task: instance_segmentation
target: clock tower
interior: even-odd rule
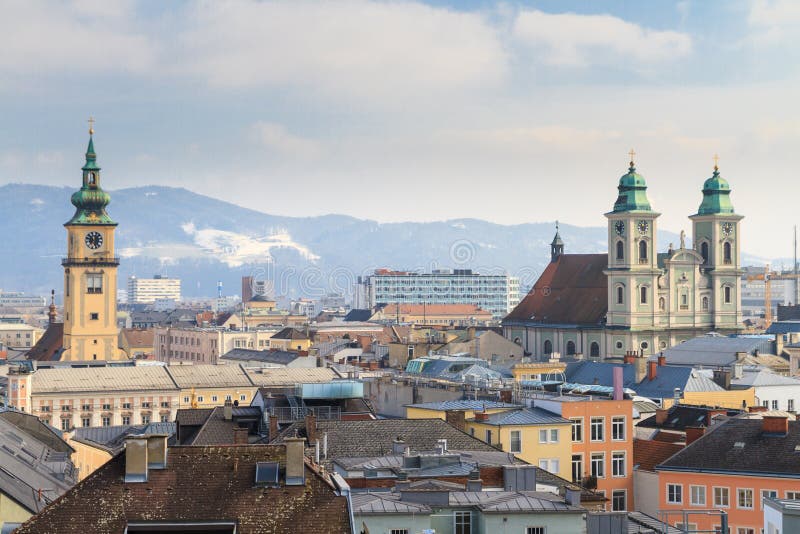
[[[72,195],[71,202],[76,208],[75,215],[64,225],[67,230],[67,257],[62,260],[64,271],[64,311],[63,350],[61,360],[71,361],[90,360],[117,360],[126,358],[124,352],[118,348],[118,330],[116,320],[117,269],[119,262],[114,252],[114,232],[117,225],[108,215],[105,209],[111,198],[100,186],[100,168],[97,164],[93,141],[93,128],[89,127],[90,138],[86,154],[86,161],[82,169],[82,187]]]

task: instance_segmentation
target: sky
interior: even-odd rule
[[[338,213],[385,222],[478,218],[504,224],[558,220],[581,226],[606,225],[603,214],[611,209],[632,148],[662,229],[691,231],[688,218],[699,206],[703,181],[711,175],[715,152],[723,175],[732,184],[735,210],[743,216],[743,250],[766,257],[791,256],[792,225],[797,225],[799,108],[800,3],[792,0],[573,1],[505,2],[483,1],[236,1],[178,2],[6,0],[0,22],[0,108],[0,183],[79,185],[88,117],[95,116],[95,143],[106,189],[155,184],[180,187],[269,213],[298,216]]]

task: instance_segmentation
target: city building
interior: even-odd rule
[[[271,281],[254,277],[255,276],[242,276],[242,302],[249,302],[254,297],[259,296],[269,298],[270,296],[272,284]]]
[[[0,344],[12,349],[28,349],[32,348],[43,334],[43,330],[21,322],[0,322]]]
[[[234,330],[223,327],[188,327],[158,326],[153,329],[155,359],[164,362],[188,362],[217,364],[220,356],[236,349],[264,350],[270,348],[270,338],[278,332],[278,328],[263,328],[243,330]]]
[[[355,301],[354,308],[373,309],[379,304],[473,304],[491,313],[497,321],[510,312],[519,303],[519,279],[508,275],[484,275],[476,273],[469,269],[458,269],[454,270],[442,269],[434,270],[430,273],[421,273],[378,269],[371,276],[359,277],[355,289]]]
[[[582,354],[591,357],[620,357],[630,350],[650,355],[710,331],[726,334],[739,332],[743,327],[739,283],[742,272],[740,264],[740,216],[735,213],[729,197],[731,189],[715,165],[713,176],[705,181],[702,191],[703,198],[697,213],[691,216],[694,248],[687,248],[683,231],[678,248],[672,244],[662,253],[657,240],[658,213],[653,210],[647,197],[645,181],[631,161],[628,172],[619,179],[618,195],[611,211],[605,214],[608,221],[608,254],[564,254],[564,244],[557,231],[551,246],[551,261],[530,292],[503,321],[505,337],[519,343],[537,359],[546,359],[555,353],[570,355]]]
[[[302,330],[292,327],[287,327],[274,334],[269,338],[269,348],[274,349],[288,351],[308,351],[312,344],[311,336],[307,330]]]
[[[313,367],[317,367],[317,357],[313,356],[309,356],[307,352],[290,351],[286,351],[274,349],[266,350],[261,350],[236,348],[229,351],[220,357],[220,363],[235,363],[250,367],[287,367],[291,368],[302,367],[308,368]]]
[[[492,313],[481,308],[475,304],[388,304],[384,306],[379,306],[377,310],[368,320],[374,322],[406,324],[428,326],[446,326],[450,327],[483,326],[489,325],[493,319]]]
[[[683,513],[695,510],[718,509],[727,512],[729,531],[738,534],[754,534],[760,531],[763,521],[765,500],[779,498],[800,499],[800,464],[796,456],[800,447],[800,422],[795,421],[794,415],[783,412],[765,412],[758,414],[761,418],[732,418],[705,433],[655,468],[659,479],[659,510],[673,513],[668,521],[673,525],[684,522]],[[712,531],[721,527],[719,517],[696,514],[687,516],[692,528]]]
[[[119,346],[130,359],[152,359],[154,356],[154,329],[144,329],[124,328],[120,329],[119,342]]]
[[[69,457],[73,450],[60,434],[31,415],[14,411],[1,411],[0,416],[0,529],[6,532],[10,524],[21,523],[25,521],[63,494],[77,481],[78,473]]]
[[[764,516],[763,528],[760,530],[765,534],[776,534],[796,532],[800,532],[800,502],[797,498],[787,499],[766,497],[763,502]]]
[[[180,279],[172,278],[168,278],[161,275],[155,275],[151,278],[139,278],[132,275],[128,278],[127,285],[127,302],[129,305],[136,304],[152,304],[160,300],[166,300],[176,303],[181,301],[181,283]]]
[[[42,296],[29,296],[22,292],[18,292],[4,291],[0,288],[0,308],[42,308],[47,306],[46,298]]]
[[[337,485],[336,480],[305,460],[303,453],[303,440],[287,440],[286,446],[252,445],[228,445],[173,447],[167,446],[167,435],[150,435],[129,436],[123,451],[19,528],[16,533],[108,534],[154,532],[212,532],[216,534],[262,534],[280,532],[311,532],[337,534],[352,532],[348,501],[348,487]]]

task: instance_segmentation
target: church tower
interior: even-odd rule
[[[740,279],[743,273],[740,262],[740,222],[744,217],[735,213],[730,198],[731,189],[727,181],[720,174],[716,155],[713,175],[705,181],[702,190],[703,198],[697,213],[689,217],[693,224],[693,241],[696,251],[703,257],[703,270],[711,277],[712,301],[708,307],[712,315],[712,321],[716,329],[741,329],[741,310]]]
[[[564,243],[560,236],[559,231],[559,225],[557,220],[556,222],[556,232],[552,242],[551,243],[551,262],[556,262],[564,253]]]
[[[628,172],[619,179],[618,196],[612,211],[605,214],[608,220],[608,264],[606,272],[608,279],[608,302],[607,325],[632,329],[641,328],[652,328],[655,320],[655,301],[657,297],[657,282],[660,272],[658,268],[656,234],[658,213],[652,210],[646,192],[647,188],[644,177],[637,173],[633,158],[635,154],[632,150]],[[616,340],[612,350],[619,353],[630,348],[624,340]]]
[[[67,257],[62,260],[64,271],[64,315],[63,352],[60,359],[68,361],[125,359],[125,355],[118,347],[118,330],[116,320],[117,269],[119,262],[114,252],[114,234],[117,224],[108,215],[105,209],[111,198],[100,186],[100,168],[97,164],[93,141],[93,128],[89,127],[90,138],[86,154],[86,161],[82,169],[82,187],[72,195],[71,202],[76,208],[75,215],[64,225],[67,230]]]

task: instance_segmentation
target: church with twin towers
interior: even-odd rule
[[[629,351],[651,355],[691,338],[713,332],[725,335],[740,332],[742,323],[739,282],[743,273],[740,262],[740,225],[743,217],[735,213],[730,197],[731,190],[715,162],[712,176],[703,183],[699,208],[689,218],[692,223],[692,247],[687,247],[683,231],[679,243],[659,244],[657,238],[659,213],[650,205],[645,178],[637,172],[631,151],[630,167],[619,180],[617,197],[612,209],[606,213],[608,252],[604,254],[568,254],[557,230],[551,245],[551,260],[530,292],[502,322],[506,337],[522,345],[534,360],[548,359],[553,353],[601,358],[623,357]]]

